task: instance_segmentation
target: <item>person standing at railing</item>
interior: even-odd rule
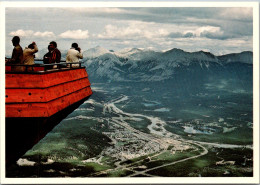
[[[60,63],[61,57],[61,53],[58,49],[57,47],[57,43],[55,41],[51,41],[53,42],[50,42],[49,47],[50,47],[51,55],[49,61],[50,65],[52,63]],[[53,68],[56,68],[54,65]]]
[[[83,57],[83,55],[81,51],[81,48],[79,48],[77,43],[72,43],[72,45],[70,49],[68,50],[66,58],[66,62],[69,63],[79,63],[79,59],[82,59]],[[79,64],[72,64],[72,67],[79,67]],[[70,67],[70,64],[68,64],[67,67]]]
[[[11,59],[8,59],[4,62],[8,63],[15,64],[21,64],[23,56],[23,50],[21,46],[20,45],[20,37],[18,36],[14,36],[12,39],[12,43],[14,47],[13,52],[12,50],[12,55]],[[12,66],[12,70],[19,71],[21,71],[23,69],[22,66]]]
[[[27,45],[29,46],[25,48],[23,52],[23,58],[22,63],[25,65],[31,65],[35,64],[34,61],[35,55],[34,55],[37,51],[38,53],[38,48],[35,42],[33,42],[29,45]],[[32,68],[31,69],[32,71]]]

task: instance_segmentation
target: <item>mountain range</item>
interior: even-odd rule
[[[108,50],[101,47],[96,47],[83,52],[85,65],[86,65],[88,73],[95,79],[101,79],[111,81],[159,81],[171,79],[178,73],[181,71],[183,73],[192,71],[197,73],[206,72],[207,73],[226,69],[228,66],[239,65],[247,65],[252,66],[253,62],[253,52],[248,51],[220,56],[216,56],[209,52],[200,51],[196,52],[187,52],[176,48],[163,52],[159,52],[151,50],[146,50],[135,48],[124,49],[118,52]]]

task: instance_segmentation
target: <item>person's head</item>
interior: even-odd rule
[[[51,48],[49,44],[48,47],[48,51],[51,51]]]
[[[72,47],[76,49],[78,48],[78,44],[76,43],[72,43],[71,47]]]
[[[34,44],[30,44],[29,43],[28,48],[33,49],[34,49]]]
[[[57,48],[57,43],[55,41],[51,41],[53,42],[50,42],[49,47],[50,45],[50,50],[55,50],[53,49]]]
[[[20,37],[19,36],[15,36],[12,38],[12,42],[14,46],[19,45],[20,41]]]

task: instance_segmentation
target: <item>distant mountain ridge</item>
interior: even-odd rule
[[[151,50],[134,48],[127,48],[120,51],[111,51],[106,49],[99,46],[95,47],[85,51],[84,52],[84,57],[88,59],[93,58],[95,58],[108,53],[112,54],[120,58],[139,60],[144,58],[159,57],[164,57],[164,59],[167,59],[167,57],[173,57],[176,59],[184,58],[189,59],[194,59],[212,61],[218,62],[216,61],[219,60],[219,62],[233,62],[252,63],[253,61],[253,52],[249,51],[245,51],[240,53],[233,53],[219,56],[215,56],[215,55],[209,52],[201,51],[191,52],[187,52],[181,49],[175,48],[172,49],[164,52],[160,52]]]
[[[91,77],[98,80],[113,81],[160,81],[173,78],[175,74],[180,72],[184,73],[188,71],[192,71],[196,70],[199,73],[213,71],[221,69],[230,64],[241,64],[252,65],[253,61],[253,53],[249,51],[221,56],[216,56],[212,53],[203,51],[191,52],[187,52],[183,50],[175,48],[164,52],[160,52],[151,50],[134,48],[130,48],[119,51],[110,51],[99,46],[83,52],[84,57],[83,62],[84,60],[88,72]]]

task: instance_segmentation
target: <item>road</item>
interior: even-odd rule
[[[161,168],[172,165],[182,162],[192,159],[194,159],[202,156],[207,154],[208,152],[208,150],[203,146],[195,142],[192,142],[188,141],[192,144],[196,145],[204,150],[202,151],[204,152],[202,152],[198,155],[190,157],[176,161],[166,164],[161,165],[156,167],[151,168],[141,171],[135,171],[135,173],[128,176],[129,177],[131,177],[139,175],[145,175],[149,176],[151,174],[146,174],[147,172]]]

